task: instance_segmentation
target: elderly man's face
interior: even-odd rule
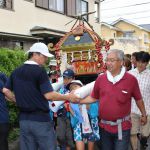
[[[113,75],[114,74],[115,75],[116,74],[117,76],[118,72],[119,74],[123,63],[123,61],[122,61],[118,58],[116,53],[111,53],[109,54],[108,55],[106,61],[107,70]]]

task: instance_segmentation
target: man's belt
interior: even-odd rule
[[[130,115],[127,116],[121,119],[117,119],[115,122],[111,121],[108,121],[101,119],[101,123],[106,124],[113,126],[116,126],[117,124],[118,128],[118,139],[121,140],[122,140],[122,122],[129,120],[130,120]]]

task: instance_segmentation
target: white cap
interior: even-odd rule
[[[83,86],[83,83],[79,80],[73,80],[72,79],[71,84],[76,83],[82,86]]]
[[[39,42],[34,44],[33,44],[27,52],[27,53],[32,52],[38,52],[47,57],[53,57],[53,55],[49,53],[48,47],[43,43]]]
[[[76,84],[82,86],[83,86],[83,83],[79,80],[72,80],[67,86],[67,87],[65,88],[70,89],[70,87],[72,84]]]
[[[49,65],[50,66],[57,66],[56,60],[50,60]]]

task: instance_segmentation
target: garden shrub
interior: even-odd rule
[[[19,49],[13,50],[12,50],[4,48],[0,48],[0,71],[4,73],[9,77],[12,71],[23,63],[27,58],[27,56],[26,56],[24,51],[22,50],[17,50]],[[10,127],[9,141],[15,140],[16,136],[17,138],[19,134],[18,115],[18,110],[14,103],[8,102],[9,111],[10,121],[10,125],[11,129]],[[48,66],[48,63],[47,63],[45,67]],[[45,69],[48,70],[48,67]]]
[[[9,77],[9,76],[13,70],[23,63],[26,59],[25,52],[21,50],[12,50],[4,48],[0,48],[0,71],[4,73]],[[16,138],[17,135],[18,137],[18,110],[14,103],[8,102],[9,111],[10,121],[10,132],[9,139],[12,140]]]

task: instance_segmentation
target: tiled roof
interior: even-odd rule
[[[140,24],[142,25],[138,25],[150,31],[150,24]]]

